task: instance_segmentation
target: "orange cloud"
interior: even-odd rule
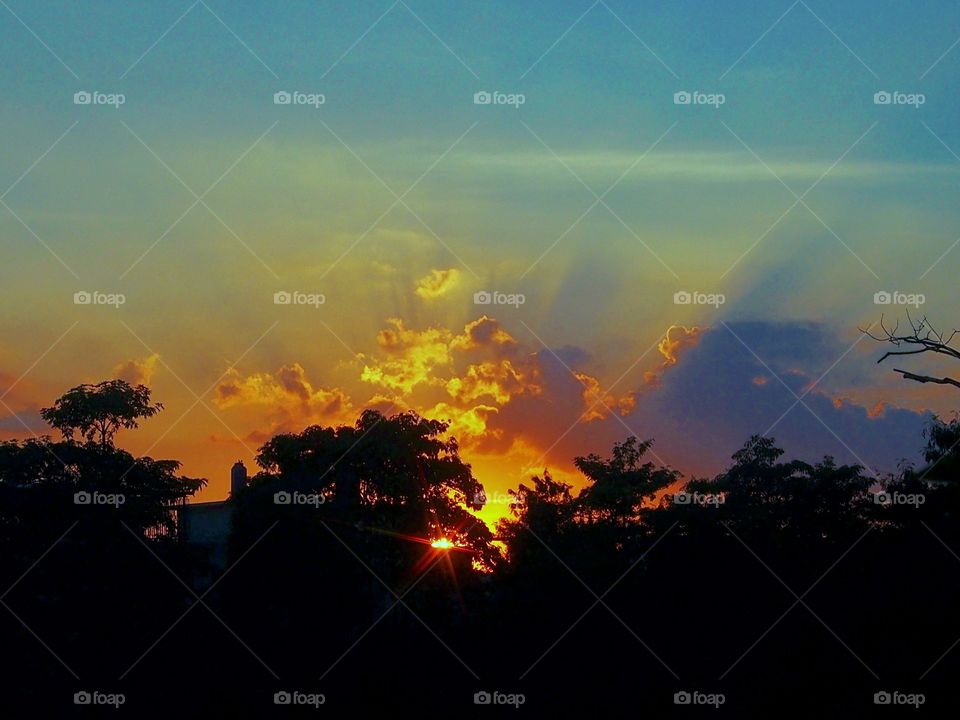
[[[684,326],[672,325],[667,331],[664,337],[658,345],[658,350],[664,358],[664,367],[676,364],[681,354],[698,343],[704,329],[697,327],[688,328]]]
[[[112,371],[113,377],[117,379],[122,380],[134,385],[138,384],[149,385],[156,368],[159,358],[159,354],[153,354],[145,358],[128,360],[120,363],[115,366]]]
[[[689,349],[696,346],[706,328],[693,327],[689,328],[672,324],[668,329],[664,337],[658,344],[657,348],[663,358],[661,365],[656,369],[644,372],[644,384],[650,387],[659,387],[662,375],[665,370],[677,364],[680,356]]]
[[[255,373],[244,377],[235,369],[231,368],[224,379],[217,387],[213,402],[220,409],[255,406],[264,406],[269,408],[268,416],[273,427],[272,432],[281,432],[316,422],[349,421],[353,419],[354,409],[348,396],[338,388],[328,389],[314,386],[307,378],[304,368],[298,363],[283,366],[274,373]]]
[[[610,411],[615,409],[622,416],[628,415],[636,406],[636,398],[633,393],[629,393],[618,399],[612,393],[603,394],[598,379],[586,373],[575,373],[576,378],[583,386],[582,399],[586,409],[583,420],[588,423],[597,420],[602,420],[609,416]]]
[[[489,416],[498,412],[498,408],[488,405],[479,405],[468,408],[462,408],[445,403],[438,403],[434,407],[424,410],[422,415],[427,418],[447,422],[449,426],[447,432],[449,436],[456,437],[462,446],[468,446],[473,444],[481,438],[487,439],[491,436],[499,437],[503,431],[488,429],[488,420]]]
[[[471,350],[483,348],[497,348],[509,352],[514,350],[517,346],[517,341],[505,330],[496,319],[484,315],[464,326],[464,333],[453,340],[452,347],[462,350]]]
[[[431,327],[421,331],[406,328],[401,320],[394,318],[388,320],[389,326],[377,334],[377,345],[387,357],[381,360],[368,358],[361,374],[361,380],[409,395],[419,385],[444,385],[452,397],[470,402],[485,394],[501,398],[500,402],[506,402],[513,393],[518,392],[527,373],[522,372],[507,360],[467,367],[465,377],[446,380],[435,375],[436,369],[453,367],[453,351],[488,351],[497,356],[514,354],[517,342],[496,320],[485,315],[465,325],[463,333],[457,335],[444,328]]]
[[[459,283],[460,275],[460,271],[455,268],[442,270],[438,269],[431,270],[430,274],[422,278],[418,281],[414,292],[420,297],[428,300],[440,297],[448,293]]]
[[[506,359],[497,362],[487,362],[470,365],[463,376],[451,378],[446,384],[447,391],[454,398],[463,402],[471,402],[487,395],[501,405],[509,402],[512,396],[528,391],[539,392],[541,388],[536,383],[537,369],[531,366],[527,371],[518,370],[510,360]]]
[[[383,361],[371,360],[370,364],[365,365],[361,374],[361,380],[408,394],[418,385],[432,382],[432,370],[438,366],[447,366],[451,363],[450,346],[452,335],[448,329],[430,328],[423,331],[406,329],[401,319],[392,318],[388,320],[390,326],[377,334],[377,345],[388,357]]]

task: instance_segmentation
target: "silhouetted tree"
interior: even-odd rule
[[[649,461],[644,462],[644,456],[653,444],[652,440],[640,441],[635,436],[614,444],[611,457],[605,461],[595,454],[574,458],[574,463],[590,482],[577,498],[578,510],[593,522],[604,521],[620,527],[626,527],[638,519],[644,503],[653,499],[657,493],[677,481],[681,475],[670,468],[659,466]]]
[[[473,477],[471,467],[460,458],[457,440],[444,437],[448,425],[440,421],[425,419],[410,411],[387,417],[372,409],[362,413],[354,426],[327,427],[312,426],[297,434],[280,434],[263,445],[256,459],[263,471],[254,477],[243,506],[252,512],[279,491],[310,493],[322,498],[323,512],[301,515],[306,522],[314,519],[363,525],[381,531],[409,534],[429,541],[441,537],[470,552],[478,563],[489,568],[499,560],[499,553],[492,544],[493,537],[486,525],[469,510],[482,508],[483,486]]]
[[[136,428],[138,419],[152,416],[162,409],[161,403],[150,404],[150,390],[143,385],[132,387],[120,379],[73,388],[40,413],[43,418],[63,433],[65,440],[58,443],[47,436],[0,443],[0,492],[4,493],[4,502],[0,502],[0,516],[8,528],[15,527],[27,532],[49,526],[52,518],[72,519],[97,516],[102,521],[119,526],[118,521],[141,533],[149,528],[161,531],[174,531],[174,522],[170,509],[205,485],[206,480],[179,476],[181,462],[174,460],[158,460],[148,457],[137,458],[111,443],[119,427]],[[80,430],[87,443],[74,441],[74,430]],[[110,497],[111,502],[97,503],[94,494]]]
[[[509,508],[513,519],[504,518],[498,521],[496,537],[508,547],[511,565],[528,567],[534,559],[543,555],[546,547],[560,549],[566,544],[565,536],[572,528],[575,510],[570,485],[553,479],[546,470],[542,477],[536,476],[531,478],[532,487],[521,483],[516,490],[508,491],[514,499]]]
[[[150,403],[150,389],[143,385],[132,386],[124,380],[109,380],[94,384],[85,384],[73,388],[57,399],[52,407],[41,409],[40,413],[44,420],[62,433],[65,439],[71,440],[77,430],[89,442],[97,442],[102,446],[111,445],[116,432],[121,428],[132,429],[137,428],[139,420],[151,417],[163,409],[162,403]]]
[[[772,438],[754,435],[732,456],[733,464],[713,480],[688,483],[685,489],[692,492],[702,491],[722,496],[722,502],[715,505],[717,517],[746,532],[757,532],[769,535],[771,544],[781,536],[794,540],[801,537],[823,539],[843,538],[864,528],[871,499],[868,489],[875,481],[865,475],[860,465],[838,465],[830,455],[814,465],[798,460],[781,461],[784,452]]]

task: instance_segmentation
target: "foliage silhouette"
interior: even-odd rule
[[[177,541],[175,508],[206,482],[180,476],[178,461],[134,457],[111,443],[117,430],[148,416],[149,391],[125,408],[69,410],[90,394],[83,390],[48,418],[67,438],[0,442],[0,569],[9,617],[7,650],[18,659],[6,676],[12,717],[66,705],[77,684],[50,652],[77,670],[84,683],[123,690],[137,715],[261,717],[276,712],[272,694],[287,687],[318,691],[351,710],[395,706],[429,709],[472,708],[472,696],[483,687],[522,693],[543,712],[625,715],[641,707],[655,717],[674,713],[673,692],[694,687],[726,693],[735,717],[849,717],[871,713],[873,693],[883,687],[923,690],[932,704],[950,705],[960,658],[944,652],[959,633],[960,571],[947,549],[960,549],[960,484],[956,483],[958,422],[933,421],[927,431],[926,466],[883,477],[827,457],[811,463],[790,456],[771,438],[753,435],[714,478],[688,478],[650,459],[652,442],[633,437],[614,444],[607,458],[593,453],[573,460],[583,479],[579,491],[545,472],[513,490],[510,513],[493,534],[476,515],[486,496],[445,424],[406,413],[363,412],[354,425],[309,428],[267,440],[255,458],[260,470],[226,504],[232,519],[228,565],[217,570],[198,548]],[[120,505],[76,504],[76,492],[125,497]],[[441,536],[455,547],[430,547]]]
[[[73,388],[56,400],[53,406],[41,409],[40,413],[43,419],[53,427],[61,431],[65,439],[72,440],[76,430],[89,442],[97,442],[102,446],[112,445],[114,436],[120,428],[137,429],[139,420],[151,417],[164,408],[160,403],[150,404],[150,389],[143,385],[132,386],[124,380],[109,380],[94,384],[85,384]]]

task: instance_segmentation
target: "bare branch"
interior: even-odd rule
[[[898,349],[886,351],[877,361],[878,365],[891,356],[902,356],[932,353],[960,360],[960,350],[950,345],[959,331],[955,329],[946,336],[929,322],[926,315],[916,321],[907,309],[906,315],[910,330],[901,334],[899,330],[899,319],[892,328],[888,327],[882,314],[879,324],[883,334],[875,335],[867,330],[860,330],[874,341],[888,343]],[[920,375],[899,369],[894,369],[906,379],[922,383],[933,383],[960,387],[960,382],[949,377],[938,378],[926,375]]]
[[[894,371],[899,373],[906,379],[912,380],[921,383],[948,384],[960,388],[960,381],[949,377],[936,378],[931,376],[919,375],[900,369],[894,369]]]

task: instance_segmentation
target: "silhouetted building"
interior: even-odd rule
[[[246,485],[248,479],[247,470],[242,461],[238,460],[232,467],[231,472],[231,480],[230,491],[231,497],[236,496],[241,489]]]
[[[234,506],[232,501],[247,483],[248,479],[247,468],[239,459],[231,468],[230,477],[230,495],[227,500],[184,504],[176,507],[178,537],[181,541],[207,548],[213,566],[222,569],[226,565],[228,542],[232,528],[233,510]]]

